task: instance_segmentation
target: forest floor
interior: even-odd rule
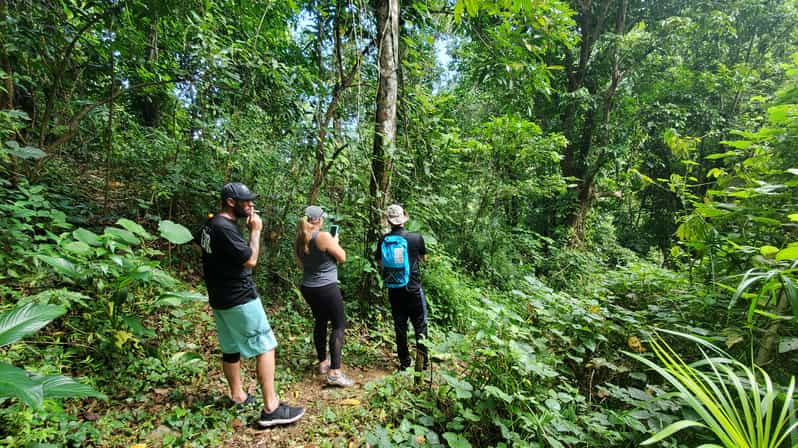
[[[386,332],[377,329],[379,325],[353,325],[347,332],[343,356],[343,370],[356,384],[348,388],[328,387],[318,372],[308,330],[311,326],[308,317],[289,310],[268,309],[268,314],[282,324],[277,332],[281,344],[277,350],[276,383],[281,400],[305,408],[305,416],[294,424],[267,429],[258,429],[255,423],[263,403],[252,359],[242,362],[241,376],[247,393],[256,396],[258,405],[237,411],[228,397],[228,387],[218,360],[219,356],[215,330],[209,308],[205,305],[187,311],[184,319],[195,322],[185,340],[194,342],[193,348],[206,362],[203,370],[180,381],[129,395],[116,396],[106,403],[92,399],[81,413],[84,420],[101,421],[109,430],[103,446],[151,447],[172,446],[173,440],[196,441],[207,445],[233,448],[254,447],[366,447],[366,434],[376,424],[387,419],[384,411],[375,417],[369,398],[384,378],[394,375],[396,363]],[[124,384],[128,379],[121,377],[117,380]]]
[[[227,443],[227,447],[317,447],[325,442],[338,446],[362,446],[365,429],[362,425],[368,420],[362,411],[369,392],[365,386],[392,373],[382,366],[347,368],[347,373],[357,384],[348,388],[327,387],[323,382],[321,375],[314,371],[308,372],[301,381],[291,386],[281,398],[293,405],[304,406],[306,413],[302,419],[291,425],[262,430],[256,428],[254,422],[258,411],[252,411],[245,416],[246,422],[238,420],[233,425],[237,426],[234,438]]]

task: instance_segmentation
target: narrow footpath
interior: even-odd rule
[[[361,427],[363,422],[368,420],[365,414],[365,401],[369,392],[365,386],[392,373],[380,367],[368,368],[351,367],[346,372],[357,383],[349,388],[327,387],[319,374],[308,372],[302,380],[283,393],[283,397],[292,404],[304,406],[306,410],[305,416],[295,424],[263,430],[256,429],[253,424],[256,412],[254,410],[242,415],[242,419],[233,421],[237,431],[226,447],[295,447],[314,448],[325,442],[329,442],[336,446],[362,446],[365,428]]]

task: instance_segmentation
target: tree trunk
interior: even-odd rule
[[[148,89],[137,96],[136,101],[141,114],[142,121],[145,126],[156,128],[160,125],[164,100],[165,96],[160,89]],[[159,18],[157,8],[152,13],[150,25],[148,31],[147,44],[144,58],[148,67],[154,67],[157,62],[158,56],[158,24]]]
[[[369,222],[364,235],[364,257],[372,260],[372,251],[380,237],[382,216],[390,191],[390,174],[392,167],[392,158],[396,145],[399,50],[399,0],[376,0],[377,37],[379,80],[376,98],[375,131],[371,161],[371,176],[369,190]],[[360,293],[361,299],[366,300],[370,294],[373,278],[368,275],[363,277],[363,282]]]
[[[588,107],[584,114],[582,127],[579,131],[579,142],[574,141],[567,146],[561,164],[563,176],[577,178],[577,200],[568,218],[568,224],[571,230],[569,243],[570,247],[580,247],[584,245],[586,220],[592,204],[595,188],[594,181],[600,170],[609,159],[608,153],[599,153],[597,157],[591,157],[597,147],[604,148],[609,142],[608,125],[615,95],[619,84],[626,74],[620,68],[620,58],[617,46],[613,48],[611,56],[613,61],[609,86],[599,95],[597,86],[600,81],[589,77],[589,58],[600,35],[605,32],[605,25],[610,6],[616,1],[607,0],[594,4],[592,0],[583,0],[578,4],[580,13],[578,19],[582,33],[582,39],[578,64],[569,71],[569,92],[575,92],[585,87],[592,96],[599,96],[602,101],[598,107]],[[566,110],[563,120],[566,132],[576,135],[577,116],[580,112],[576,104],[570,104]],[[619,0],[614,32],[619,35],[625,34],[628,0]]]
[[[773,362],[778,352],[779,331],[782,325],[782,320],[773,320],[765,332],[755,358],[755,364],[762,367]],[[790,309],[791,305],[786,293],[782,289],[779,295],[779,300],[775,312],[776,315],[781,316],[787,314]]]
[[[14,85],[12,68],[7,54],[5,50],[5,43],[1,35],[0,37],[0,68],[5,74],[3,78],[3,86],[6,93],[0,92],[0,109],[11,110],[14,108]],[[18,183],[17,168],[17,157],[11,157],[11,175],[9,180],[14,184]],[[5,17],[6,13],[6,1],[0,0],[0,17]],[[5,141],[6,135],[0,135]]]
[[[379,232],[381,225],[381,215],[390,194],[390,176],[392,165],[392,157],[396,147],[396,121],[398,82],[399,50],[399,0],[379,0],[376,10],[377,16],[379,81],[376,100],[375,132],[371,164],[372,170],[370,184],[370,225],[366,248],[367,257],[373,244],[379,239]]]

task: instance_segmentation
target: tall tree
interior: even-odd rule
[[[566,98],[571,97],[561,115],[563,130],[569,139],[561,161],[561,168],[564,175],[576,180],[576,200],[569,213],[568,224],[571,230],[570,242],[571,246],[581,246],[585,237],[585,222],[595,194],[595,180],[599,172],[613,155],[608,145],[611,140],[609,125],[616,95],[619,85],[628,74],[631,68],[629,61],[622,61],[622,39],[629,29],[629,0],[585,0],[574,2],[580,36],[580,44],[577,54],[566,53],[566,64],[567,86],[563,94]],[[606,42],[606,51],[596,47],[603,38]]]
[[[399,16],[400,10],[398,0],[377,0],[375,7],[377,22],[377,42],[379,77],[376,99],[375,132],[371,159],[370,200],[370,236],[366,239],[370,243],[376,242],[379,237],[378,233],[380,226],[381,212],[390,194],[391,163],[396,147],[398,77],[399,61]]]

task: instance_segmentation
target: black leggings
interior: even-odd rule
[[[341,353],[343,342],[345,326],[345,319],[343,301],[341,292],[337,284],[332,284],[319,287],[311,287],[301,286],[301,291],[304,298],[310,306],[315,320],[314,331],[314,342],[319,362],[326,360],[327,325],[329,321],[332,325],[329,340],[329,347],[331,363],[330,369],[339,369],[341,365]]]

